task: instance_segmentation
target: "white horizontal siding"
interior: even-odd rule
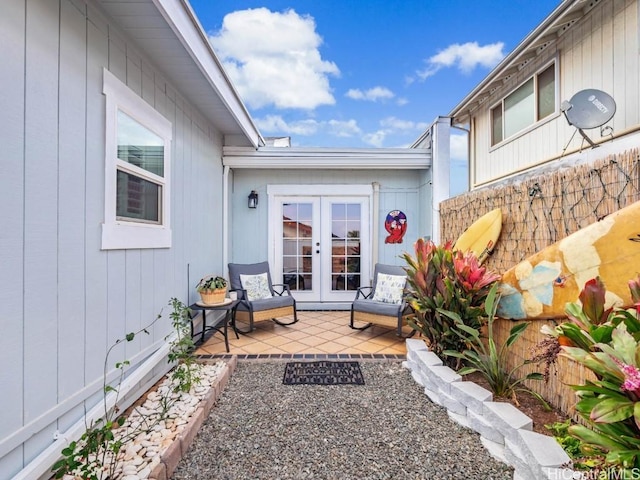
[[[638,32],[638,6],[636,1],[614,0],[604,0],[570,30],[559,38],[552,49],[543,54],[496,92],[475,117],[476,134],[474,149],[477,157],[472,160],[472,185],[478,186],[560,156],[565,149],[569,151],[589,146],[561,114],[549,120],[544,121],[531,130],[492,149],[490,143],[490,107],[541,67],[557,53],[558,57],[560,102],[568,100],[581,89],[593,88],[605,91],[615,99],[617,106],[616,114],[609,123],[615,134],[640,125],[640,101],[638,85],[640,78]],[[601,139],[599,128],[585,131],[594,142]]]

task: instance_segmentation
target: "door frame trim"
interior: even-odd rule
[[[275,231],[275,225],[282,220],[278,216],[278,210],[275,206],[274,197],[279,196],[325,196],[358,197],[369,196],[369,227],[368,231],[370,246],[369,271],[373,273],[373,266],[376,260],[373,258],[376,252],[373,247],[375,228],[374,228],[376,212],[374,212],[374,184],[276,184],[274,185],[267,185],[268,230],[267,234],[268,242],[268,261],[271,266],[275,265]],[[325,304],[313,304],[317,307]],[[326,307],[330,307],[329,303]]]

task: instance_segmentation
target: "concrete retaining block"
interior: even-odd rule
[[[451,419],[462,426],[466,428],[470,428],[469,427],[468,419],[466,415],[462,415],[455,413],[450,410],[447,410],[447,414],[449,417]]]
[[[462,377],[449,367],[445,366],[430,366],[429,368],[430,374],[427,374],[427,377],[437,385],[440,390],[449,395],[451,391],[450,384],[453,382],[460,382],[462,379]]]
[[[517,442],[517,433],[518,429],[528,430],[532,430],[532,419],[524,414],[514,406],[509,403],[497,402],[484,402],[483,416],[489,422],[507,439],[513,442]]]
[[[440,391],[439,395],[443,405],[448,411],[465,417],[465,423],[466,421],[467,411],[467,407],[453,396]]]
[[[469,427],[470,428],[478,433],[483,437],[497,444],[504,445],[504,437],[501,432],[497,429],[482,415],[467,409],[467,415]]]
[[[462,381],[462,377],[450,368],[443,365],[441,359],[427,349],[426,345],[421,340],[407,339],[407,361],[402,365],[411,371],[412,376],[417,383],[424,387],[425,393],[435,404],[446,407],[449,418],[459,424],[480,434],[480,440],[492,457],[514,468],[514,480],[573,480],[582,478],[580,473],[561,466],[569,464],[569,458],[554,438],[533,432],[532,419],[509,403],[493,402],[492,392],[472,382]]]
[[[428,350],[428,349],[424,341],[419,339],[412,339],[410,338],[405,340],[405,345],[407,352],[408,356],[409,352],[413,352],[423,350]]]
[[[482,444],[492,457],[497,460],[505,464],[511,466],[507,460],[505,452],[505,447],[503,443],[494,442],[481,436],[480,440]]]
[[[540,480],[540,477],[533,472],[526,460],[523,453],[519,448],[516,443],[509,440],[510,439],[505,439],[505,455],[509,463],[514,469],[514,480],[516,477],[522,480]]]
[[[483,415],[484,403],[493,400],[493,394],[488,390],[472,382],[464,381],[459,382],[455,382],[451,384],[451,395],[458,399],[461,403],[465,404],[468,409],[480,415]]]
[[[538,465],[537,473],[541,476],[543,475],[542,467],[553,468],[558,468],[569,463],[571,459],[553,437],[547,436],[536,432],[524,430],[518,430],[518,436],[514,442],[522,453],[526,462],[530,465]]]

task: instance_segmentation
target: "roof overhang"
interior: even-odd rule
[[[432,163],[431,150],[422,148],[386,148],[364,149],[314,148],[293,147],[289,148],[267,147],[255,149],[225,146],[223,150],[223,165],[235,169],[353,169],[370,170],[374,169],[413,170],[427,169],[431,168]]]
[[[101,7],[139,48],[142,53],[163,73],[174,88],[200,111],[202,115],[224,135],[225,142],[256,147],[264,144],[259,132],[211,46],[206,35],[193,10],[186,0],[96,0]]]
[[[523,41],[492,70],[482,82],[475,87],[447,116],[453,118],[453,124],[465,124],[479,107],[486,101],[495,90],[501,86],[513,75],[522,69],[555,42],[570,29],[572,25],[581,19],[597,4],[603,0],[564,0],[541,24],[525,37]]]

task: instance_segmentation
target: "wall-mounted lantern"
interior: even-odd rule
[[[258,202],[258,195],[256,191],[252,190],[248,197],[248,208],[253,209],[257,208]]]

